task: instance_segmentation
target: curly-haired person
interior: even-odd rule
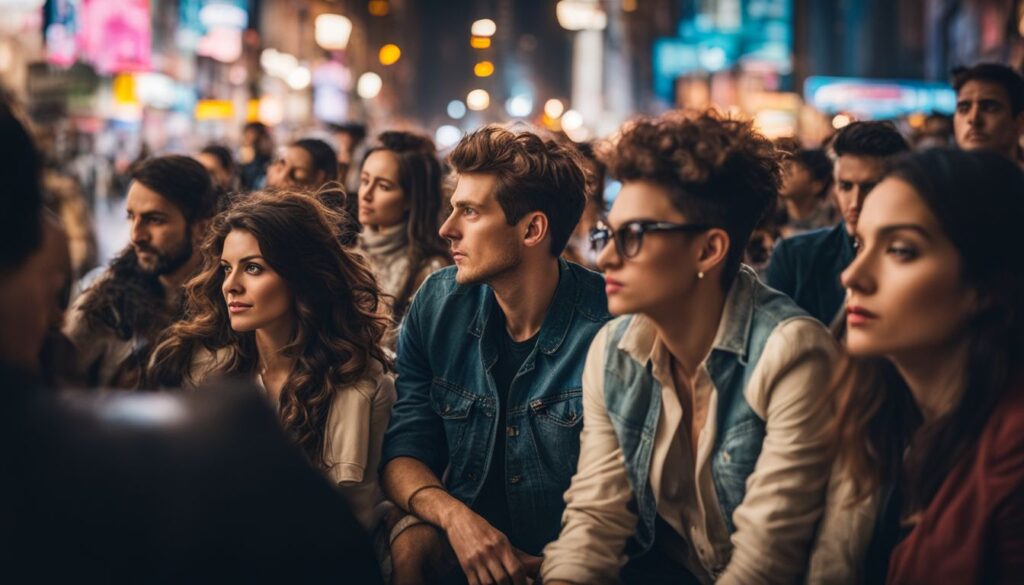
[[[804,573],[815,526],[821,513],[829,467],[820,403],[837,349],[827,330],[783,295],[763,285],[741,260],[752,230],[776,199],[781,167],[772,144],[747,122],[722,118],[711,112],[635,119],[603,153],[610,173],[624,183],[605,222],[590,234],[606,279],[610,313],[620,316],[603,327],[591,344],[583,375],[583,429],[577,471],[565,496],[567,505],[559,539],[544,549],[543,583],[791,583]]]
[[[377,478],[382,441],[395,395],[389,360],[380,346],[388,321],[375,281],[359,255],[343,247],[337,238],[342,220],[316,197],[291,192],[254,193],[218,215],[203,249],[203,269],[186,285],[186,319],[171,327],[154,350],[149,370],[150,381],[156,385],[192,388],[214,377],[239,376],[255,380],[278,411],[281,423],[314,466],[322,470],[348,500],[359,522],[373,535],[388,509]]]

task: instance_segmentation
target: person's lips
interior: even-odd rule
[[[863,325],[879,317],[876,314],[863,307],[856,305],[849,305],[847,308],[847,323],[851,326],[856,326]]]
[[[235,301],[228,303],[228,309],[231,314],[235,314],[244,312],[252,308],[252,305]]]
[[[463,253],[452,249],[451,254],[453,262],[457,262],[465,258],[467,256]]]
[[[624,286],[624,284],[610,277],[605,277],[606,287],[606,294],[611,295],[616,293],[620,291]]]

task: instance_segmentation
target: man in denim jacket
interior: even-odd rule
[[[529,133],[518,134],[490,126],[465,138],[449,156],[459,180],[451,201],[453,211],[439,231],[450,242],[455,265],[432,275],[420,289],[402,327],[398,347],[398,396],[383,449],[383,486],[391,499],[410,514],[392,530],[393,583],[433,582],[454,576],[474,583],[521,582],[539,568],[541,549],[558,535],[564,493],[576,468],[582,415],[581,375],[589,343],[609,317],[601,276],[559,258],[584,206],[584,177],[575,152]]]

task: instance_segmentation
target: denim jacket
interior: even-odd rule
[[[402,326],[397,351],[397,399],[385,439],[383,462],[402,456],[417,458],[442,477],[450,494],[472,508],[490,467],[498,422],[498,394],[491,372],[499,356],[489,328],[503,325],[490,318],[497,310],[494,292],[486,284],[460,285],[455,282],[456,267],[449,267],[432,274],[420,288]],[[559,259],[559,282],[534,348],[509,388],[506,428],[506,492],[513,525],[508,536],[513,545],[531,554],[539,554],[544,545],[558,537],[564,494],[576,469],[582,416],[581,378],[589,343],[609,317],[602,276]]]
[[[745,266],[734,285],[743,288],[742,301],[728,305],[738,314],[723,316],[723,321],[734,324],[716,344],[707,360],[707,368],[717,394],[716,435],[712,452],[711,469],[717,501],[730,533],[734,532],[733,513],[744,498],[747,478],[754,471],[765,436],[765,423],[747,402],[744,391],[770,336],[783,321],[807,315],[787,297],[761,284]],[[648,479],[656,429],[661,409],[661,387],[646,367],[619,349],[619,343],[633,318],[623,318],[610,333],[606,347],[604,394],[608,413],[623,452],[627,476],[635,494],[638,519],[637,531],[630,543],[629,552],[635,554],[646,550],[652,545],[657,504]]]

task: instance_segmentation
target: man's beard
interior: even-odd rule
[[[136,253],[141,252],[146,252],[155,256],[157,261],[153,264],[148,266],[138,262],[138,267],[141,272],[154,276],[160,276],[170,274],[176,271],[187,263],[193,255],[193,246],[190,238],[186,236],[181,244],[165,253],[160,252],[154,248],[147,246],[135,245]]]

